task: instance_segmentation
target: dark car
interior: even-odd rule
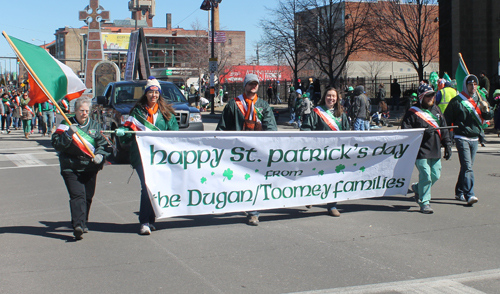
[[[93,101],[92,118],[100,123],[103,130],[113,130],[123,125],[128,118],[131,109],[144,93],[146,83],[145,79],[140,81],[122,81],[109,83],[104,91],[103,96],[97,96]],[[191,107],[185,97],[173,83],[164,81],[159,81],[162,92],[162,96],[175,108],[177,123],[178,121],[180,131],[203,131],[204,128],[200,111],[196,107]],[[128,161],[128,155],[129,145],[122,145],[112,133],[111,140],[113,147],[112,152],[116,162],[123,163]]]

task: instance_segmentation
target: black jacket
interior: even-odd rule
[[[440,129],[441,138],[436,130],[430,134],[424,132],[422,140],[417,159],[422,159],[441,158],[441,145],[446,146],[452,143],[451,141],[448,129]],[[418,116],[410,110],[406,112],[401,125],[402,129],[419,128],[431,128],[433,127]],[[438,106],[434,105],[430,108],[430,112],[438,118],[440,127],[448,126],[445,119]],[[417,103],[416,107],[421,108],[420,103]]]

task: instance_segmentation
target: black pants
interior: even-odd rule
[[[70,209],[73,228],[79,227],[85,228],[87,224],[90,209],[95,190],[97,171],[87,172],[61,171],[61,174],[65,182],[70,198]]]

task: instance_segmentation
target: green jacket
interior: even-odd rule
[[[131,143],[130,152],[130,162],[134,169],[135,168],[142,164],[142,163],[137,143],[135,139],[135,134],[131,133],[126,133],[124,137],[120,137],[120,142],[123,144]],[[179,127],[176,119],[174,114],[172,114],[170,119],[168,122],[160,112],[154,125],[162,131],[178,131]],[[147,116],[147,111],[141,106],[135,106],[132,110],[130,114],[133,117],[137,118],[141,117],[146,120]],[[124,126],[120,128],[126,131],[132,130]]]
[[[243,113],[239,109],[236,103],[235,99],[230,99],[226,105],[216,128],[216,130],[229,131],[240,131],[243,129],[244,119]],[[274,114],[271,108],[267,102],[259,98],[255,103],[255,107],[262,115],[262,119],[261,119],[263,131],[277,131],[277,125],[275,119]]]
[[[65,122],[61,124],[52,136],[51,141],[52,145],[59,154],[59,159],[61,171],[72,171],[81,172],[98,171],[102,168],[106,158],[110,154],[104,150],[107,142],[101,133],[100,127],[98,123],[90,119],[87,120],[83,125],[79,125],[73,116],[70,120],[72,124],[76,124],[80,130],[81,130],[94,140],[94,147],[95,149],[94,154],[100,154],[104,156],[102,163],[98,165],[93,162],[91,158],[82,151],[73,143],[73,139],[69,136],[67,132],[61,129],[62,125],[67,125]]]
[[[459,127],[452,131],[457,135],[458,135],[470,138],[477,138],[481,132],[482,126],[476,119],[473,113],[472,113],[461,103],[462,99],[460,96],[455,96],[449,103],[445,110],[444,114],[447,124],[450,125],[452,124]],[[490,108],[489,111],[482,113],[483,119],[488,120],[493,117],[493,112]],[[478,104],[478,98],[476,94],[471,98]]]
[[[331,131],[331,129],[328,125],[315,111],[311,111],[309,115],[305,117],[301,127],[301,131]],[[337,120],[339,120],[339,127],[340,131],[350,130],[350,127],[348,119],[345,113],[342,113],[341,117],[336,117]]]

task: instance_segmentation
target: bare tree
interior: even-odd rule
[[[385,65],[385,63],[375,56],[374,58],[370,60],[366,60],[364,64],[361,67],[368,75],[372,80],[378,78],[378,76],[382,71]]]
[[[261,51],[263,56],[269,60],[275,60],[279,58],[284,58],[293,71],[293,77],[295,82],[297,82],[298,73],[306,64],[308,59],[307,55],[303,54],[303,46],[299,39],[299,23],[296,17],[298,10],[300,0],[279,0],[277,8],[272,9],[266,8],[269,12],[269,16],[260,21],[260,26],[264,32],[261,42],[262,47]]]
[[[203,29],[198,19],[192,23],[192,29],[195,33],[187,38],[186,49],[182,57],[184,62],[190,66],[187,66],[196,70],[200,80],[200,76],[208,72],[208,62],[209,50],[208,35],[207,31]],[[201,87],[200,81],[197,82]]]
[[[421,81],[424,77],[424,70],[432,61],[438,57],[438,9],[437,0],[388,0],[386,1],[380,1],[373,6],[372,14],[376,20],[374,28],[375,32],[369,35],[373,38],[373,49],[387,56],[408,62],[414,67],[418,74]]]
[[[371,6],[366,3],[362,0],[355,2],[348,2],[341,0],[301,0],[302,11],[299,15],[301,26],[301,33],[306,49],[308,55],[325,75],[329,77],[329,84],[333,86],[337,83],[337,79],[344,74],[344,70],[349,59],[353,53],[365,48],[369,40],[367,36],[369,29],[370,22],[367,16]]]

